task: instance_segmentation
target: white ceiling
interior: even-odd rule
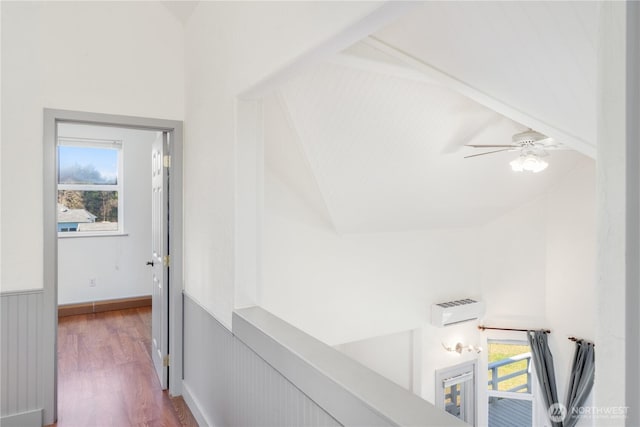
[[[556,151],[551,154],[549,168],[542,174],[514,174],[507,163],[518,155],[511,152],[469,159],[462,158],[473,150],[462,146],[470,142],[480,144],[509,143],[513,134],[526,128],[442,86],[331,63],[318,66],[286,84],[281,90],[281,105],[317,185],[333,225],[340,232],[378,232],[474,226],[485,223],[543,193],[557,180],[580,162],[591,161],[575,151]]]
[[[501,104],[514,115],[525,116],[528,125],[565,142],[586,153],[595,153],[596,129],[596,105],[597,37],[599,2],[548,1],[484,2],[425,2],[404,17],[374,35],[376,39],[467,86]]]
[[[544,194],[573,168],[593,160],[575,150],[551,151],[548,170],[537,174],[511,172],[508,162],[518,156],[514,151],[467,159],[463,156],[478,153],[464,144],[509,144],[513,134],[532,126],[569,147],[588,154],[595,152],[595,98],[597,2],[427,2],[385,29],[288,82],[280,89],[278,102],[266,102],[266,108],[279,109],[278,114],[265,114],[289,129],[279,132],[299,146],[282,145],[267,153],[267,165],[300,194],[341,233],[382,232],[442,228],[470,227],[484,224]],[[287,166],[285,160],[302,164],[295,167]]]

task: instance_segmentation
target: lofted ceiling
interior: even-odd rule
[[[414,65],[461,83],[471,96],[510,117],[515,118],[589,155],[594,155],[596,142],[596,110],[597,34],[600,2],[545,1],[491,2],[436,2],[424,2],[409,13],[373,36],[378,46],[407,59],[415,61]]]
[[[509,143],[513,134],[527,128],[444,87],[329,63],[318,66],[282,87],[280,105],[288,119],[335,228],[341,232],[377,232],[473,226],[483,224],[545,192],[553,183],[585,158],[574,150],[554,151],[549,159],[551,166],[542,174],[516,174],[510,170],[509,161],[516,157],[518,153],[509,152],[468,159],[462,157],[473,152],[465,143],[484,144]]]
[[[280,117],[298,148],[284,151],[281,146],[267,145],[267,165],[273,169],[289,170],[279,174],[300,190],[303,181],[307,200],[342,233],[385,232],[479,226],[541,196],[575,167],[591,162],[596,140],[595,119],[595,44],[598,3],[536,2],[427,2],[380,32],[287,82],[265,107],[280,111],[264,117]],[[508,162],[518,156],[514,151],[467,159],[463,156],[478,153],[465,144],[510,144],[512,135],[530,127],[549,135],[569,149],[550,152],[548,169],[538,174],[512,172]],[[295,167],[286,166],[284,158],[300,163]]]

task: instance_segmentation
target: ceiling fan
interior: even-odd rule
[[[465,146],[476,148],[499,148],[499,149],[463,157],[468,158],[481,156],[506,151],[517,151],[520,153],[519,157],[510,162],[512,169],[519,172],[526,171],[537,173],[547,168],[548,164],[542,157],[548,156],[547,150],[558,149],[564,148],[561,144],[557,142],[552,138],[531,129],[513,135],[511,144],[479,145],[469,144]]]

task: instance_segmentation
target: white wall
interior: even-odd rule
[[[235,128],[237,96],[243,91],[290,64],[340,31],[347,28],[379,7],[381,3],[359,2],[199,2],[185,28],[185,88],[185,194],[185,290],[196,300],[229,327],[234,306],[235,218],[234,205],[236,186],[235,154]]]
[[[336,349],[408,390],[412,391],[413,379],[413,344],[414,340],[412,331],[404,331],[370,339],[352,342],[339,345],[335,347]]]
[[[595,162],[588,161],[581,167],[576,169],[551,191],[548,196],[547,214],[546,289],[546,315],[548,323],[553,329],[548,343],[553,351],[559,395],[563,401],[566,397],[569,375],[576,345],[567,339],[570,335],[597,342],[596,332],[598,324],[597,309],[599,304],[596,289],[597,278],[596,271],[596,173]],[[579,425],[596,425],[596,419],[583,419]],[[585,405],[591,405],[595,395],[595,391]]]
[[[43,288],[42,171],[42,137],[43,107],[182,120],[184,110],[183,31],[181,24],[158,2],[79,2],[2,2],[2,153],[1,166],[2,180],[2,276],[0,280],[3,291]],[[30,224],[22,228],[17,224]],[[20,185],[15,185],[18,176]]]
[[[62,237],[58,239],[58,303],[63,304],[148,295],[152,293],[150,268],[144,264],[150,259],[151,241],[151,144],[162,134],[152,131],[136,130],[119,128],[64,124],[60,124],[58,131],[59,137],[77,137],[119,140],[123,141],[123,175],[124,187],[123,192],[124,236],[77,237]],[[90,279],[95,279],[95,287],[89,287]]]
[[[265,202],[263,267],[260,306],[329,344],[334,345],[421,327],[429,318],[431,304],[461,298],[475,296],[479,293],[477,254],[477,246],[471,230],[444,230],[391,233],[341,235],[336,233],[322,208],[322,199],[293,133],[276,101],[272,99],[265,103]]]
[[[570,171],[543,196],[486,225],[481,232],[485,245],[483,249],[482,293],[487,305],[486,324],[517,328],[548,328],[553,331],[549,336],[549,345],[553,355],[559,396],[564,402],[575,344],[567,339],[570,335],[594,341],[596,328],[596,277],[595,270],[596,248],[596,209],[595,162],[585,157],[576,168]],[[526,340],[526,334],[495,331],[487,331],[481,334],[485,347],[487,339],[515,339]],[[480,370],[480,384],[487,380],[487,372]],[[589,425],[593,420],[583,420],[581,425]],[[486,415],[486,411],[480,414],[480,421]],[[482,356],[486,365],[486,354]]]

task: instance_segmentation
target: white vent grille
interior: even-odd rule
[[[474,303],[478,302],[472,299],[460,299],[462,300],[458,300],[447,302],[436,304],[442,308],[446,308],[458,306]]]
[[[432,325],[440,327],[472,320],[479,318],[484,314],[484,303],[471,299],[462,299],[435,304],[432,307]]]

